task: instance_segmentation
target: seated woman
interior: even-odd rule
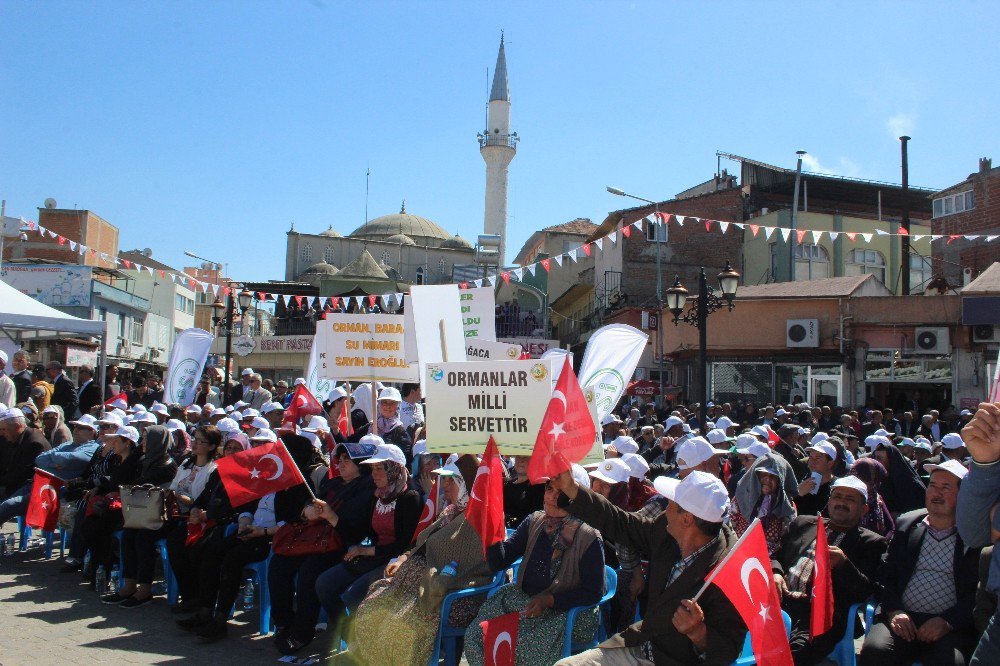
[[[513,456],[513,473],[505,483],[503,488],[505,521],[507,529],[514,529],[529,515],[541,510],[544,496],[544,484],[532,484],[529,479],[527,471],[530,456]]]
[[[465,517],[465,511],[479,463],[475,456],[467,454],[435,471],[441,478],[441,488],[448,505],[437,520],[419,534],[413,547],[385,568],[385,578],[375,582],[358,609],[352,625],[354,633],[349,639],[351,660],[369,664],[391,664],[421,666],[427,663],[433,651],[442,603],[445,595],[453,590],[486,585],[492,577],[484,560],[481,538]],[[455,626],[468,626],[485,599],[485,595],[460,599],[451,609],[449,622]],[[448,566],[455,570],[443,573]]]
[[[409,488],[409,475],[404,454],[397,446],[385,443],[379,436],[367,435],[359,443],[375,446],[375,454],[362,464],[371,465],[371,474],[375,486],[374,497],[367,511],[367,526],[360,542],[349,547],[341,563],[322,573],[316,580],[316,592],[331,624],[344,624],[343,612],[345,607],[352,609],[364,598],[371,583],[382,577],[385,567],[391,559],[406,551],[412,540],[422,507],[417,491]],[[365,540],[370,540],[371,545],[360,545]],[[343,627],[338,635],[347,635]]]
[[[746,531],[754,518],[760,518],[769,550],[772,555],[779,549],[785,530],[797,513],[793,500],[798,494],[796,479],[790,466],[780,454],[768,453],[758,458],[740,480],[729,509],[728,522],[739,537]]]
[[[924,508],[925,502],[926,488],[917,471],[895,446],[885,436],[871,435],[864,440],[872,452],[871,456],[882,464],[887,473],[887,477],[880,486],[880,494],[894,519],[903,513]]]
[[[178,530],[186,534],[187,514],[195,496],[201,492],[215,468],[214,460],[221,435],[216,428],[211,428],[212,433],[201,431],[196,433],[194,455],[182,462],[169,486],[182,518],[169,518],[159,530],[125,528],[122,533],[122,587],[116,593],[102,596],[102,603],[117,604],[128,608],[140,606],[152,600],[152,585],[155,567],[159,554],[156,547],[157,541]],[[173,463],[169,455],[169,445],[172,439],[169,429],[163,426],[152,426],[146,429],[143,467],[155,465],[170,467]]]
[[[868,489],[868,511],[861,516],[860,526],[870,530],[890,540],[895,529],[895,523],[880,493],[880,488],[888,475],[884,466],[877,459],[870,457],[865,457],[857,460],[851,470],[851,475],[855,476],[864,481]]]
[[[246,565],[261,561],[270,555],[271,540],[278,527],[289,520],[298,520],[301,509],[311,496],[311,490],[301,483],[290,488],[266,495],[257,501],[243,506],[237,518],[238,531],[227,536],[216,529],[201,549],[199,567],[198,610],[192,618],[177,623],[183,628],[193,630],[203,642],[213,642],[228,636],[228,618],[240,591],[243,569]],[[312,445],[302,437],[284,444],[288,453],[300,469],[306,467],[314,455]]]
[[[165,424],[171,435],[170,447],[168,449],[168,454],[178,465],[191,454],[191,438],[184,423],[177,419],[169,419]]]
[[[407,469],[412,462],[412,440],[399,416],[399,410],[402,399],[398,388],[388,387],[381,390],[378,397],[376,419],[378,428],[377,433],[384,442],[395,445],[404,453]],[[372,424],[368,424],[360,428],[356,428],[351,440],[358,441],[364,436],[370,433]]]
[[[553,664],[561,656],[568,609],[597,603],[603,594],[605,585],[603,544],[599,532],[556,505],[560,492],[547,482],[545,486],[544,509],[527,517],[511,537],[488,548],[486,556],[490,569],[495,572],[509,567],[519,558],[523,558],[515,583],[504,586],[483,605],[465,633],[465,656],[471,666],[481,666],[484,662],[482,622],[512,612],[520,613],[515,663],[523,665]],[[596,630],[598,615],[594,612],[578,616],[573,639],[584,640],[591,638]]]
[[[328,552],[300,555],[273,555],[269,567],[269,587],[271,598],[272,620],[276,628],[274,641],[281,654],[293,654],[313,641],[320,606],[315,587],[317,576],[341,561],[346,548],[340,547]],[[375,489],[371,476],[371,466],[361,464],[373,455],[375,448],[367,443],[342,443],[335,448],[333,459],[339,472],[337,477],[324,480],[317,491],[318,499],[304,506],[300,519],[309,522],[325,521],[330,524],[344,545],[359,542],[368,527],[369,510]]]
[[[65,422],[64,412],[62,407],[58,405],[50,405],[42,411],[41,418],[43,429],[43,434],[53,448],[72,440],[72,434]]]

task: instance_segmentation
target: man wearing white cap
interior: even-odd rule
[[[285,407],[279,402],[273,401],[262,406],[261,412],[261,416],[268,421],[270,429],[275,430],[279,429],[284,419]]]
[[[718,588],[710,585],[696,603],[691,600],[701,588],[705,577],[735,544],[736,536],[723,522],[730,501],[721,480],[709,474],[695,470],[682,481],[659,476],[654,483],[658,492],[671,500],[663,514],[654,519],[645,519],[619,509],[592,491],[581,488],[566,471],[553,479],[551,483],[563,493],[558,504],[599,531],[609,541],[634,548],[649,555],[648,609],[644,620],[615,635],[595,648],[557,662],[561,666],[588,666],[598,664],[632,664],[646,666],[654,663],[685,664],[729,664],[738,656],[746,634],[745,626],[733,606]]]
[[[633,438],[627,435],[620,435],[605,446],[605,455],[611,457],[619,457],[627,453],[638,453],[639,447]]]
[[[622,422],[614,413],[610,413],[601,419],[602,436],[603,444],[609,444],[621,434]]]
[[[878,574],[880,611],[879,619],[865,639],[859,662],[862,666],[922,663],[963,665],[975,642],[973,630],[973,610],[979,580],[978,571],[979,549],[966,547],[956,529],[956,511],[960,484],[969,472],[959,461],[949,460],[941,464],[928,464],[924,466],[930,475],[926,496],[926,508],[906,513],[899,517],[885,562]]]
[[[5,371],[8,361],[7,353],[0,349],[0,404],[9,405],[14,405],[17,401],[17,391],[13,380],[9,377]]]
[[[677,447],[676,460],[678,478],[683,479],[694,471],[702,471],[719,478],[721,473],[719,456],[728,454],[728,449],[716,449],[705,439],[701,437],[693,437],[684,441]]]
[[[834,614],[832,630],[810,639],[811,599],[815,569],[815,550],[818,522],[815,514],[808,515],[801,511],[791,522],[778,550],[772,557],[773,572],[783,608],[792,619],[791,650],[796,665],[817,664],[823,661],[843,635],[848,621],[847,610],[852,604],[862,602],[871,596],[874,590],[875,575],[888,545],[884,538],[860,526],[861,517],[868,511],[868,490],[864,482],[852,475],[833,482],[827,509],[830,516],[823,521],[827,533],[834,599]]]
[[[833,473],[837,458],[837,449],[833,444],[825,440],[821,440],[805,449],[809,456],[807,462],[810,473],[806,478],[799,483],[796,503],[799,514],[813,516],[822,511],[826,505],[835,479]]]

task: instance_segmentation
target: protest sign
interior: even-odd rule
[[[409,363],[417,365],[423,390],[425,375],[423,370],[430,363],[463,361],[466,355],[459,302],[459,292],[457,284],[412,286],[405,313],[406,329],[409,333],[406,337],[405,357]]]
[[[495,316],[495,295],[493,287],[481,287],[462,290],[460,294],[461,314],[465,337],[492,341],[496,341]]]
[[[465,340],[466,348],[466,360],[471,361],[506,360],[519,360],[523,349],[518,345],[473,338],[468,338]]]
[[[378,380],[408,382],[417,381],[417,368],[406,361],[403,351],[404,339],[403,315],[329,313],[325,320],[317,321],[317,335],[314,344],[317,348],[318,374],[346,381],[367,381]]]
[[[472,363],[443,363],[429,364],[426,371],[427,430],[433,435],[428,440],[428,452],[482,453],[492,434],[503,455],[530,455],[552,393],[550,361],[538,360],[492,361]]]

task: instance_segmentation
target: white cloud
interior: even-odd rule
[[[904,135],[912,135],[916,126],[916,120],[914,115],[905,113],[898,113],[889,117],[886,122],[887,129],[895,140]]]
[[[840,157],[835,165],[824,164],[819,157],[807,153],[803,157],[803,170],[809,172],[852,177],[856,177],[861,173],[861,169],[857,163],[850,159],[845,157]]]

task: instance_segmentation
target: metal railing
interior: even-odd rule
[[[516,145],[520,138],[515,134],[485,134],[478,137],[479,143],[481,148],[489,146],[498,146],[516,149]]]

